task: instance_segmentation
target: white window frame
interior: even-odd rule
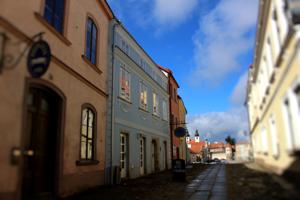
[[[128,101],[132,100],[131,99],[131,76],[129,71],[127,70],[126,69],[124,64],[121,64],[120,67],[120,80],[119,85],[120,91],[119,93],[120,97]],[[125,88],[124,90],[123,87],[123,83],[124,79],[126,81],[125,84],[124,88]],[[128,92],[126,92],[126,86],[126,84],[128,88]],[[123,71],[125,76],[123,81],[123,78]]]
[[[168,110],[167,101],[165,100],[162,101],[163,117],[162,115],[163,119],[164,120],[168,121]]]
[[[287,17],[285,13],[285,2],[282,0],[278,0],[280,1],[274,1],[277,12],[279,27],[281,28],[280,37],[281,42],[284,43],[286,37],[288,32],[288,21]]]
[[[269,146],[268,141],[268,133],[266,128],[264,127],[262,127],[261,132],[262,149],[262,151],[264,154],[268,154],[268,150]]]
[[[273,6],[271,20],[272,35],[273,45],[274,43],[275,56],[275,60],[274,58],[275,64],[278,59],[280,53],[280,49],[282,45],[281,40],[279,35],[280,31],[280,27],[278,25],[278,14],[275,6]],[[277,19],[273,18],[275,17],[274,15],[276,12]]]
[[[300,123],[299,125],[300,117],[300,101],[298,101],[298,98],[296,93],[296,89],[300,87],[300,76],[298,76],[298,78],[293,82],[292,86],[292,90],[290,98],[291,100],[291,108],[293,119],[294,132],[293,137],[295,150],[300,150]]]
[[[140,81],[139,85],[140,89],[139,92],[140,90],[140,97],[139,99],[140,101],[139,100],[140,104],[139,102],[140,108],[141,108],[145,110],[149,109],[148,108],[148,91],[147,87],[144,83],[143,81]]]
[[[285,130],[286,144],[286,149],[289,154],[291,154],[292,153],[294,149],[293,138],[294,133],[293,120],[291,108],[290,95],[291,91],[289,89],[288,91],[282,102],[283,115],[284,121]],[[285,103],[288,102],[288,105]]]
[[[268,36],[266,44],[266,57],[267,61],[268,75],[268,82],[270,81],[271,77],[272,73],[273,75],[274,67],[275,67],[274,64],[275,62],[274,61],[271,43],[272,43],[271,37],[269,36]]]
[[[153,93],[153,114],[157,116],[159,116],[159,97],[154,91]]]
[[[277,129],[276,124],[275,116],[272,114],[269,119],[269,124],[271,137],[272,147],[272,153],[273,157],[277,159],[279,156],[279,146],[278,133]]]

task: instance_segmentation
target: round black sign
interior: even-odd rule
[[[186,129],[182,127],[179,127],[175,129],[175,136],[178,137],[184,137],[186,135],[187,131]]]
[[[49,46],[48,43],[42,40],[39,40],[32,45],[29,51],[27,59],[27,68],[32,77],[37,78],[42,76],[47,70],[48,69],[51,57],[51,51]]]

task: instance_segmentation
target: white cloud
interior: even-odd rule
[[[178,25],[187,19],[196,7],[198,1],[196,0],[155,0],[154,4],[153,15],[157,22],[162,25],[170,25],[170,23],[173,27],[174,25]]]
[[[241,105],[241,106],[245,103],[247,88],[248,72],[246,72],[240,77],[238,82],[235,87],[231,95],[231,99],[230,97],[231,102],[235,105]]]
[[[200,19],[199,28],[193,38],[195,48],[194,51],[194,56],[196,64],[196,69],[193,70],[192,80],[198,79],[211,82],[216,84],[220,82],[230,74],[238,69],[240,65],[239,58],[249,52],[254,43],[253,38],[249,37],[249,33],[254,29],[256,23],[258,3],[258,0],[244,1],[246,0],[221,0],[214,9]]]
[[[235,108],[225,112],[211,112],[192,116],[188,116],[188,127],[190,135],[194,135],[196,129],[198,129],[200,134],[200,139],[207,139],[211,141],[223,141],[227,135],[230,135],[238,140],[244,140],[248,137],[243,133],[248,132],[248,121],[246,109],[243,107],[238,107],[240,108]]]
[[[184,22],[190,17],[197,6],[199,0],[136,0],[108,0],[110,6],[114,9],[115,13],[119,19],[127,24],[127,22],[133,21],[140,27],[153,30],[155,35],[159,35],[164,32],[169,31],[177,27]]]

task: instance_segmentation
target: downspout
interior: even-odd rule
[[[112,82],[111,89],[111,156],[110,163],[111,169],[110,174],[111,174],[110,178],[111,180],[111,184],[113,184],[113,175],[114,173],[113,164],[114,140],[114,136],[113,138],[114,132],[114,71],[115,55],[114,57],[115,50],[114,52],[115,44],[115,30],[117,26],[118,26],[120,22],[116,19],[112,29],[113,32],[112,45],[111,49],[112,48],[111,52],[112,54],[112,61],[111,68],[112,66],[111,73],[112,71],[111,76],[112,80],[110,81]]]
[[[168,81],[169,97],[169,111],[170,127],[170,139],[171,139],[170,143],[171,149],[171,164],[173,170],[173,136],[172,127],[173,122],[171,108],[171,95],[170,97],[171,91],[170,77],[170,73],[168,77]]]

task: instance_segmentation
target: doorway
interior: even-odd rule
[[[145,138],[143,137],[141,138],[140,139],[140,174],[142,177],[145,173],[145,154],[146,156],[145,149]]]
[[[156,172],[159,171],[158,160],[157,146],[157,142],[154,140],[152,140],[151,147],[152,163],[152,172]]]
[[[168,156],[167,147],[167,143],[165,140],[163,144],[164,144],[164,169],[167,170],[168,168]]]
[[[55,198],[58,173],[58,162],[60,126],[61,117],[62,99],[55,92],[48,88],[31,86],[26,97],[26,123],[24,147],[24,159],[22,185],[22,199],[26,200],[31,199],[35,200],[40,199],[51,199]]]
[[[121,174],[121,178],[127,178],[128,170],[128,138],[126,134],[122,133],[120,135],[120,160]]]

